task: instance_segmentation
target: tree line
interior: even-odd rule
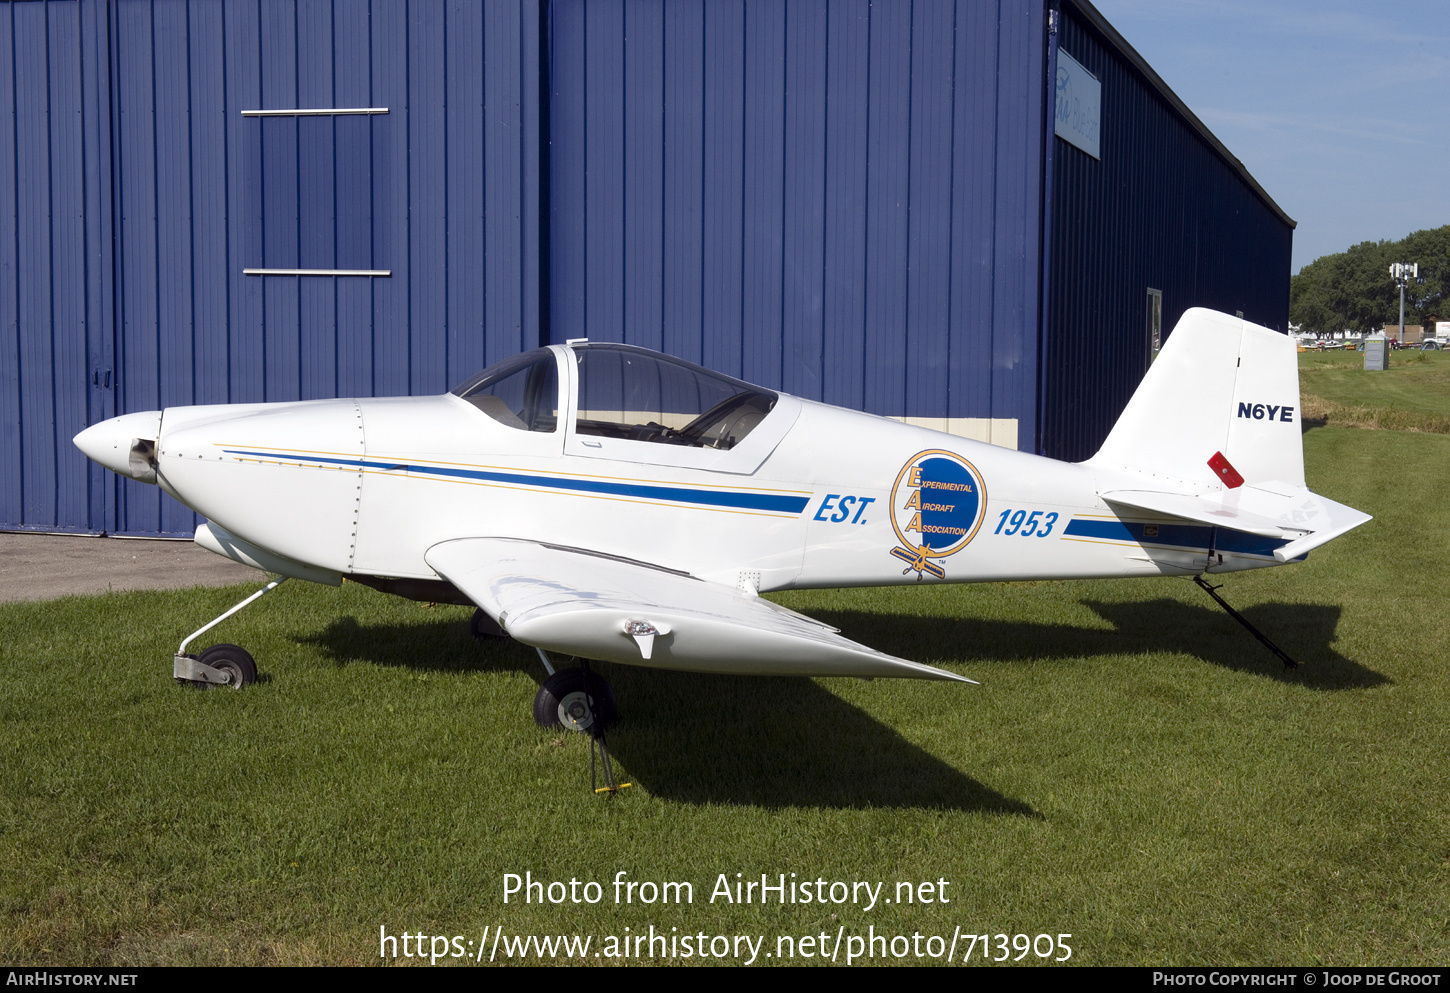
[[[1435,319],[1450,320],[1450,225],[1435,229],[1416,231],[1400,241],[1363,242],[1341,253],[1321,256],[1290,279],[1290,320],[1305,332],[1325,335],[1347,330],[1364,335],[1399,322],[1399,290],[1389,273],[1392,263],[1419,263],[1420,282],[1410,281],[1405,294],[1405,324],[1426,324]]]

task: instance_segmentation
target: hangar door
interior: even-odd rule
[[[114,364],[109,273],[111,230],[104,164],[108,158],[109,107],[103,80],[96,77],[97,37],[104,39],[104,7],[75,0],[53,0],[47,3],[11,3],[0,8],[0,214],[0,324],[0,523],[45,529],[61,524],[83,528],[92,520],[104,520],[109,507],[100,482],[105,471],[73,456],[70,438],[88,423],[113,415]]]
[[[81,428],[113,414],[175,405],[443,392],[485,364],[538,343],[538,200],[539,4],[535,1],[448,4],[402,0],[338,3],[299,0],[48,0],[0,6],[0,105],[13,111],[16,128],[0,128],[0,212],[15,237],[0,244],[0,353],[21,372],[17,386],[0,377],[0,527],[189,536],[195,516],[156,489],[93,468],[69,442]]]

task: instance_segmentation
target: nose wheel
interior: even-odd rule
[[[240,646],[222,643],[213,645],[204,650],[195,661],[200,663],[202,677],[182,680],[203,690],[212,686],[223,686],[238,690],[257,681],[258,675],[254,658]]]
[[[280,585],[287,577],[281,577],[271,582],[188,636],[182,643],[173,657],[173,676],[177,682],[203,688],[211,686],[228,686],[235,689],[257,682],[258,675],[254,658],[245,650],[233,644],[218,644],[210,646],[198,656],[187,653],[189,643]]]

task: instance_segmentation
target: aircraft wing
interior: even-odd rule
[[[757,596],[671,570],[592,552],[508,538],[463,538],[435,544],[425,555],[427,563],[471,598],[516,640],[551,652],[650,667],[715,673],[914,678],[974,682],[950,672],[891,656],[844,638],[833,628]]]

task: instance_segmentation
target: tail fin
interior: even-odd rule
[[[1237,488],[1236,476],[1248,484],[1276,481],[1302,489],[1304,478],[1296,344],[1288,337],[1228,315],[1198,308],[1185,312],[1099,451],[1090,461],[1091,465],[1153,474],[1187,483],[1199,492]]]
[[[1184,314],[1098,453],[1084,464],[1097,471],[1100,496],[1111,505],[1165,514],[1271,539],[1271,543],[1241,557],[1287,562],[1370,519],[1368,515],[1312,493],[1305,487],[1296,344],[1289,337],[1214,311],[1193,308]],[[1219,558],[1207,571],[1242,567]]]

